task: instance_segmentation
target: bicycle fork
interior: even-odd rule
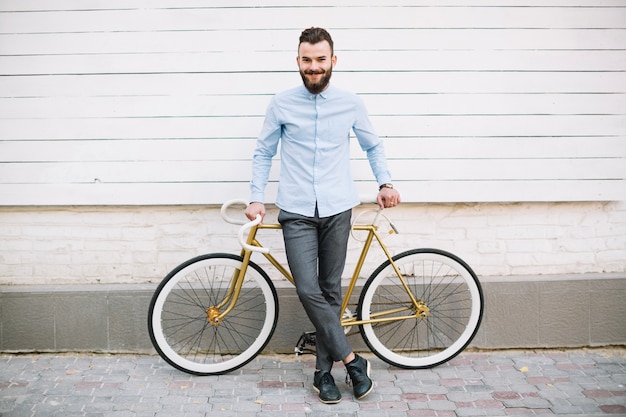
[[[226,315],[230,313],[234,307],[238,299],[253,251],[248,249],[242,249],[241,254],[242,258],[242,268],[234,271],[232,279],[230,281],[232,284],[223,300],[218,304],[207,308],[205,312],[209,323],[214,326],[219,326]],[[257,225],[250,229],[246,243],[251,246],[262,247],[259,241],[256,240],[256,233],[259,228],[266,229],[277,229],[281,227],[273,225]],[[289,271],[284,267],[269,253],[263,253],[273,266],[295,286],[294,280]]]
[[[243,257],[241,269],[236,269],[233,273],[232,279],[230,280],[231,284],[225,297],[219,304],[207,307],[205,313],[209,324],[216,327],[221,324],[225,316],[231,312],[235,305],[239,297],[240,293],[250,260],[252,254],[252,250],[242,250],[242,257]],[[251,232],[248,239],[248,244],[251,244],[254,239],[257,227],[255,226]]]

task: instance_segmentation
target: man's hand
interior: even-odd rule
[[[399,192],[397,190],[390,188],[384,187],[379,191],[377,198],[378,205],[381,209],[393,207],[399,204],[401,201]]]
[[[259,202],[251,202],[246,208],[245,213],[246,217],[250,220],[255,220],[257,215],[261,215],[262,220],[263,219],[266,213],[264,204]]]

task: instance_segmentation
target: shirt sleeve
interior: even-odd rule
[[[365,105],[361,99],[357,95],[357,104],[356,121],[353,127],[353,130],[358,140],[361,147],[366,153],[370,166],[379,186],[386,183],[391,183],[391,174],[388,168],[384,146],[382,139],[378,136],[369,118]]]
[[[252,179],[250,183],[251,197],[250,202],[265,202],[265,190],[268,180],[273,158],[276,154],[281,134],[281,125],[276,116],[276,106],[273,99],[268,106],[263,126],[257,139],[257,143],[252,160]]]

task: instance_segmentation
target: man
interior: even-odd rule
[[[282,226],[287,259],[296,284],[296,290],[308,316],[315,327],[317,355],[313,386],[323,403],[338,403],[342,398],[331,374],[333,363],[339,361],[344,363],[352,383],[355,398],[362,399],[372,391],[369,362],[352,351],[340,322],[341,292],[341,278],[345,263],[352,208],[360,203],[350,172],[350,130],[354,131],[361,147],[367,154],[370,165],[379,185],[378,203],[382,209],[400,204],[400,194],[392,187],[382,142],[373,129],[362,101],[354,94],[337,89],[329,83],[337,58],[334,54],[332,37],[325,29],[311,28],[303,31],[299,40],[297,62],[304,85],[278,94],[270,102],[253,157],[253,172],[251,184],[251,202],[246,209],[246,216],[252,220],[258,215],[265,216],[264,193],[272,161],[281,142],[281,171],[276,205],[281,209],[278,219]]]

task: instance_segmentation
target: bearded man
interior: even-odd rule
[[[265,216],[265,191],[273,158],[281,143],[281,167],[276,205],[280,208],[278,220],[282,227],[288,264],[295,281],[297,294],[316,331],[316,368],[312,386],[323,403],[339,403],[341,395],[330,372],[335,362],[343,362],[352,382],[354,397],[361,400],[372,391],[371,366],[366,359],[354,353],[341,326],[339,317],[342,298],[341,279],[346,260],[347,245],[351,224],[351,209],[360,203],[350,170],[350,131],[354,132],[360,146],[366,154],[378,185],[377,202],[382,209],[400,204],[400,195],[392,186],[382,141],[374,130],[363,102],[357,95],[337,88],[330,84],[333,68],[337,61],[331,36],[324,28],[310,28],[303,31],[299,39],[297,61],[303,85],[275,95],[268,106],[264,122],[253,157],[250,203],[246,209],[246,216],[252,220],[258,215]]]

